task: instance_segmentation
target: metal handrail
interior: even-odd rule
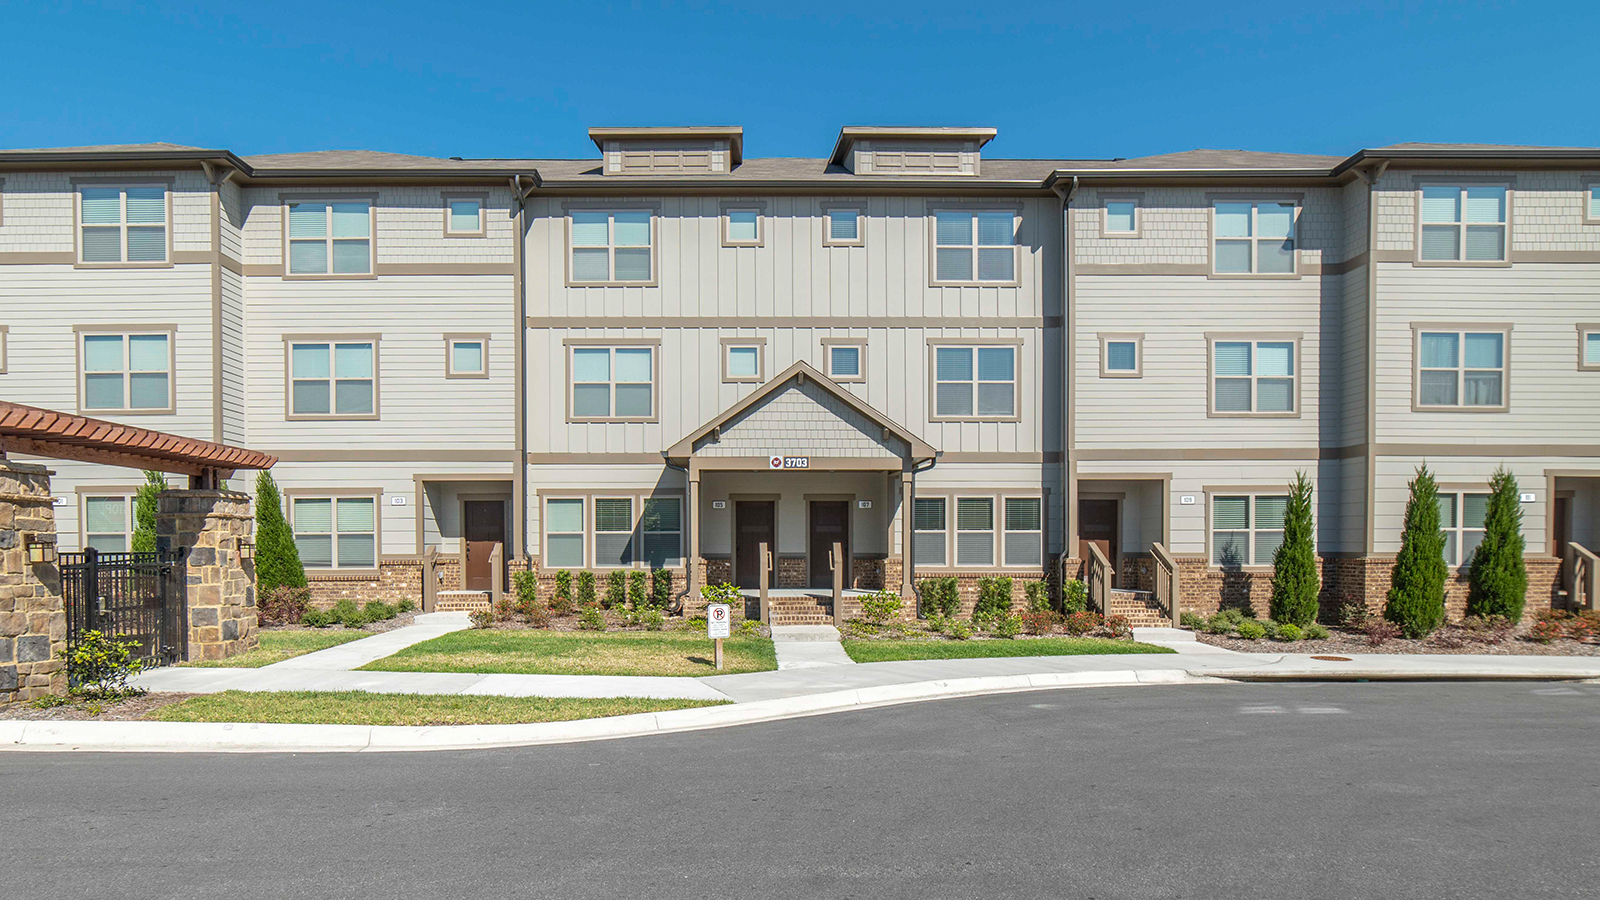
[[[1109,614],[1109,596],[1110,580],[1113,573],[1109,560],[1097,544],[1091,542],[1086,544],[1089,550],[1089,557],[1087,561],[1087,585],[1089,606],[1102,615]]]
[[[1154,581],[1156,599],[1173,627],[1177,627],[1179,618],[1178,611],[1179,584],[1176,561],[1161,542],[1152,542],[1152,553],[1156,569]]]
[[[1591,610],[1600,609],[1600,557],[1582,545],[1576,542],[1568,542],[1568,570],[1570,574],[1569,602],[1572,607]]]

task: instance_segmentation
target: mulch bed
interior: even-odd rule
[[[11,704],[7,707],[0,707],[0,720],[60,721],[79,720],[108,721],[127,721],[143,719],[147,714],[155,710],[200,695],[192,693],[172,692],[153,692],[120,700],[101,702],[102,711],[97,715],[93,714],[87,701],[75,701],[69,704],[45,709],[37,709],[27,702]]]
[[[418,612],[399,613],[395,618],[369,623],[357,630],[372,633],[380,633],[393,630],[413,624],[414,619]],[[288,631],[318,631],[339,630],[345,627],[340,625],[329,626],[325,628],[315,628],[297,624],[262,626],[261,631],[281,632]]]
[[[1513,636],[1497,644],[1469,642],[1461,646],[1451,646],[1440,641],[1437,634],[1423,640],[1394,638],[1374,647],[1364,634],[1333,629],[1329,639],[1282,642],[1269,639],[1247,640],[1232,636],[1215,635],[1197,632],[1196,637],[1199,642],[1239,652],[1256,653],[1333,654],[1337,655],[1360,654],[1510,655],[1562,656],[1600,656],[1600,644],[1558,638],[1547,645],[1525,637],[1529,624],[1523,623]]]

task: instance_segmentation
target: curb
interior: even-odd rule
[[[1051,689],[1197,683],[1212,683],[1218,680],[1176,669],[1140,671],[1127,670],[977,677],[874,687],[713,707],[560,722],[504,725],[410,726],[148,722],[0,721],[0,750],[23,751],[153,752],[387,752],[483,749],[554,744],[703,730],[938,699]]]

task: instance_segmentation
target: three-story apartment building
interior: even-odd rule
[[[1205,150],[1132,160],[1015,160],[988,154],[993,128],[843,128],[828,158],[745,159],[740,128],[594,128],[597,160],[444,160],[358,150],[238,158],[229,151],[150,145],[0,152],[0,397],[270,451],[300,552],[322,597],[414,595],[428,548],[446,556],[446,587],[487,588],[491,548],[540,571],[671,568],[680,592],[715,580],[756,585],[766,544],[774,586],[820,589],[840,567],[847,586],[905,590],[927,575],[1041,577],[1060,561],[1071,574],[1100,557],[1118,588],[1179,593],[1182,607],[1265,601],[1287,481],[1304,470],[1317,486],[1317,533],[1327,599],[1382,602],[1411,474],[1426,461],[1443,483],[1451,566],[1471,558],[1490,472],[1504,464],[1521,482],[1534,606],[1563,602],[1561,559],[1600,544],[1600,150],[1406,144],[1338,157]],[[63,542],[117,549],[127,544],[137,472],[58,462]]]

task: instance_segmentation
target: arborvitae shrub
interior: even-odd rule
[[[1312,622],[1317,615],[1320,582],[1316,567],[1313,531],[1312,486],[1302,470],[1291,484],[1284,524],[1284,539],[1274,555],[1270,616],[1275,621],[1303,626]]]
[[[1444,617],[1444,588],[1448,572],[1443,553],[1445,540],[1441,527],[1437,484],[1424,463],[1410,485],[1410,493],[1405,512],[1401,546],[1392,573],[1392,586],[1388,593],[1385,618],[1396,625],[1406,637],[1415,639],[1428,635],[1442,624]]]
[[[1502,467],[1495,472],[1490,482],[1491,490],[1485,513],[1484,535],[1472,558],[1469,571],[1468,615],[1480,617],[1502,616],[1514,623],[1520,620],[1524,610],[1528,581],[1524,558],[1525,540],[1522,534],[1522,511],[1517,483],[1513,475]]]
[[[306,576],[290,529],[284,517],[281,496],[276,483],[268,471],[261,471],[257,477],[255,502],[256,534],[255,570],[257,578],[257,597],[269,594],[280,586],[307,587]]]

